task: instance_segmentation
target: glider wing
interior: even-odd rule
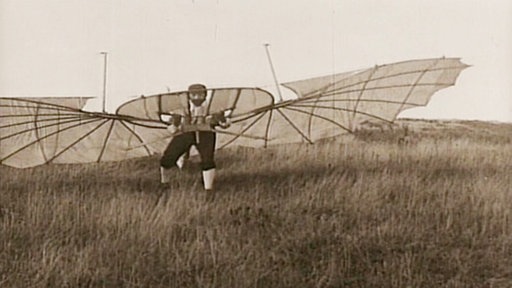
[[[147,139],[142,139],[134,129],[133,119],[110,114],[86,112],[81,110],[87,99],[75,97],[77,98],[0,98],[0,164],[21,168],[31,167],[49,163],[81,163],[107,161],[116,161],[136,157],[151,155],[157,152],[149,145],[143,145]],[[165,126],[155,122],[152,127],[154,131],[165,131]],[[162,137],[163,133],[157,136]]]
[[[434,59],[414,60],[378,66],[368,69],[285,83],[283,85],[296,93],[297,98],[276,103],[270,92],[257,88],[231,88],[209,89],[209,114],[224,113],[231,121],[232,125],[226,129],[216,129],[218,136],[217,148],[235,145],[254,147],[264,147],[270,145],[300,142],[312,143],[320,139],[352,132],[367,121],[392,123],[402,111],[427,104],[433,94],[439,90],[453,85],[462,70],[468,67],[457,58],[438,58]],[[0,164],[21,168],[50,163],[80,163],[123,160],[130,158],[147,156],[160,153],[164,150],[172,136],[166,129],[166,125],[161,118],[162,114],[183,113],[188,106],[187,91],[142,97],[128,102],[120,106],[115,114],[82,111],[86,98],[0,98]]]
[[[392,123],[403,110],[426,105],[434,93],[441,89],[454,85],[457,78],[462,70],[468,67],[457,58],[438,58],[435,59],[414,60],[378,66],[369,69],[285,83],[282,85],[297,93],[297,99],[286,101],[275,105],[274,117],[269,138],[274,140],[268,143],[313,142],[320,139],[354,131],[362,124],[366,122],[375,122]],[[281,131],[288,131],[288,134],[281,135]]]
[[[218,134],[217,141],[217,147],[220,148],[231,144],[254,147],[264,146],[266,144],[274,100],[271,94],[264,90],[257,88],[221,88],[207,90],[210,98],[208,110],[210,114],[229,112],[229,117],[232,123],[230,127],[226,129],[217,129]],[[159,121],[162,114],[177,114],[184,115],[184,111],[188,108],[187,92],[167,93],[138,98],[121,105],[118,109],[116,114],[129,117]],[[162,137],[161,141],[155,140],[152,144],[161,151],[164,150],[169,141],[169,137]],[[148,138],[146,134],[154,132],[143,127],[135,127],[134,129],[144,138]]]

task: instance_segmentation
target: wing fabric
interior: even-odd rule
[[[394,121],[401,112],[407,109],[426,105],[433,94],[439,90],[453,85],[461,71],[468,66],[456,58],[438,58],[434,59],[413,60],[378,66],[367,69],[285,83],[282,85],[296,92],[298,98],[274,104],[273,97],[266,91],[256,88],[226,88],[209,90],[212,98],[210,113],[231,109],[233,113],[231,117],[233,124],[228,130],[219,130],[217,148],[223,148],[229,145],[256,147],[300,142],[311,143],[321,139],[352,132],[361,124],[368,121],[390,123]],[[156,121],[161,113],[179,113],[187,106],[186,92],[163,94],[140,98],[122,105],[117,113],[142,118],[147,117]],[[168,141],[161,141],[160,152],[164,149]],[[140,131],[141,136],[146,132]]]
[[[87,99],[81,98],[0,98],[0,164],[21,168],[31,167],[49,163],[82,163],[106,161],[115,161],[151,155],[157,151],[149,144],[145,144],[146,140],[151,142],[151,138],[144,139],[139,136],[134,129],[134,119],[110,114],[87,112],[81,110]],[[164,129],[150,129],[160,133],[158,139],[167,134]],[[165,126],[158,124],[153,124],[154,128],[164,128]]]
[[[260,147],[266,145],[268,138],[268,132],[270,128],[270,116],[272,112],[274,100],[271,94],[264,90],[257,88],[221,88],[207,90],[210,98],[209,105],[209,114],[217,113],[225,111],[231,111],[230,117],[232,124],[228,129],[217,129],[218,134],[217,141],[217,147],[222,148],[228,145],[237,145],[253,147]],[[177,92],[175,93],[167,93],[138,98],[121,105],[118,109],[116,113],[121,116],[125,115],[130,117],[150,119],[154,121],[158,121],[162,113],[170,113],[183,115],[188,108],[187,92]],[[144,138],[153,138],[148,136],[147,133],[153,133],[152,129],[144,129],[144,127],[134,127],[135,131]],[[152,143],[160,151],[164,150],[169,141],[168,137]]]
[[[457,58],[438,58],[435,59],[414,60],[378,66],[368,69],[351,73],[345,73],[286,83],[282,84],[296,93],[299,98],[279,104],[275,107],[282,116],[273,120],[270,138],[281,139],[275,142],[293,142],[300,141],[309,142],[353,131],[362,123],[367,121],[376,122],[393,122],[401,112],[407,109],[426,105],[434,93],[441,89],[454,85],[457,78],[461,71],[468,67]],[[294,136],[285,135],[283,140],[279,135],[284,128],[295,132]]]
[[[321,139],[352,132],[366,121],[392,123],[402,111],[427,104],[433,94],[439,90],[453,85],[462,70],[469,67],[457,58],[438,58],[434,59],[414,60],[378,66],[368,69],[290,82],[282,84],[296,93],[298,98],[277,103],[269,92],[258,88],[230,88],[208,89],[209,113],[230,112],[228,116],[233,124],[227,129],[217,129],[217,148],[236,145],[255,147],[298,142],[312,143]],[[0,98],[0,164],[21,168],[50,163],[81,163],[124,160],[130,158],[147,156],[163,152],[171,137],[160,117],[163,113],[182,114],[188,109],[187,92],[176,92],[137,98],[120,106],[115,114],[89,112],[81,110],[87,99],[78,97],[58,98]]]

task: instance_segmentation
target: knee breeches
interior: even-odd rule
[[[180,156],[189,151],[192,145],[196,146],[201,158],[201,166],[202,170],[207,170],[215,168],[214,155],[216,138],[216,134],[212,132],[202,131],[198,132],[189,132],[178,135],[173,138],[165,150],[160,162],[160,165],[165,168],[171,168],[176,166],[176,162]]]

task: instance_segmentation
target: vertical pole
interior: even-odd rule
[[[106,113],[106,96],[107,78],[107,60],[108,52],[101,52],[101,53],[104,57],[104,66],[103,85],[103,91],[102,108],[102,112],[105,113]]]
[[[275,71],[273,65],[270,54],[269,49],[270,44],[268,43],[264,43],[266,44],[263,44],[266,50],[267,57],[269,61],[270,66],[273,76],[276,87],[278,93],[279,99],[279,101],[282,101],[283,99],[280,88]]]

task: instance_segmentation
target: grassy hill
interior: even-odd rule
[[[312,145],[291,145],[257,150],[238,148],[218,151],[217,197],[211,204],[203,201],[199,168],[195,158],[186,170],[176,173],[170,186],[159,185],[158,158],[148,158],[121,162],[84,165],[51,165],[21,170],[0,166],[0,287],[512,287],[512,124],[466,121],[431,121],[404,119],[391,126],[366,125],[350,137],[340,137]]]

